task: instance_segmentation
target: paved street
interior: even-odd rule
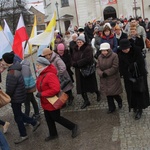
[[[96,102],[96,95],[93,93],[89,93],[89,98],[91,102],[91,106],[86,109],[82,110],[81,111],[80,107],[82,103],[82,99],[80,95],[76,95],[75,89],[73,92],[75,97],[73,105],[62,109],[62,115],[78,124],[79,128],[79,135],[74,139],[71,138],[71,132],[62,126],[61,127],[58,123],[57,126],[59,137],[58,139],[48,142],[44,142],[44,138],[48,135],[48,131],[47,127],[42,110],[41,110],[41,125],[35,133],[32,132],[32,126],[28,126],[26,127],[28,135],[29,135],[29,139],[22,143],[17,145],[13,143],[15,139],[19,136],[18,130],[15,124],[10,104],[0,109],[0,117],[2,120],[9,121],[11,124],[7,134],[5,135],[9,143],[12,150],[150,150],[150,107],[144,110],[142,118],[139,120],[134,120],[134,112],[128,112],[127,100],[126,98],[125,91],[122,95],[123,101],[123,107],[121,110],[117,109],[116,113],[111,114],[107,114],[107,107],[106,98],[102,96],[102,100],[100,102]],[[148,68],[150,65],[150,52],[147,52],[147,58]],[[3,74],[3,81],[2,88],[5,89],[5,79],[6,71]],[[150,70],[149,68],[148,81],[150,78]],[[30,57],[26,59],[30,59],[30,63],[31,61]]]

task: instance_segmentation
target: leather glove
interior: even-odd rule
[[[102,77],[105,78],[108,76],[105,72],[103,72]]]
[[[39,91],[36,95],[36,97],[40,98],[41,97],[41,93]]]

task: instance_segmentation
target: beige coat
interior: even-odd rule
[[[105,56],[101,54],[99,55],[97,65],[97,72],[100,78],[100,88],[101,92],[105,94],[107,96],[109,96],[118,95],[122,93],[122,87],[120,78],[119,69],[118,55],[115,53],[111,51],[113,50],[108,50],[108,54]],[[108,76],[104,78],[102,75],[104,71]]]

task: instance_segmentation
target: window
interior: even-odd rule
[[[64,7],[69,6],[69,1],[67,0],[61,0],[61,6]]]

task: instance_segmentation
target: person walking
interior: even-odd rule
[[[116,100],[120,109],[122,108],[122,99],[120,95],[123,92],[120,78],[119,69],[119,62],[118,55],[111,50],[110,45],[109,43],[103,43],[100,45],[100,49],[101,53],[98,58],[97,67],[97,72],[100,78],[100,86],[101,92],[105,94],[107,96],[108,108],[108,113],[113,113],[116,109],[115,102],[114,104],[114,99]]]
[[[7,131],[10,125],[10,123],[6,121],[5,123],[3,120],[0,120],[0,125],[4,126],[3,127],[3,133],[5,134]]]
[[[98,90],[97,82],[96,78],[95,71],[90,75],[86,77],[83,76],[80,71],[81,68],[85,67],[94,63],[93,52],[92,47],[88,44],[85,41],[85,39],[83,35],[80,35],[77,39],[77,45],[74,50],[72,60],[72,65],[75,69],[76,85],[77,94],[81,94],[84,100],[83,105],[82,104],[81,109],[83,109],[90,105],[90,102],[88,97],[87,92],[95,92],[97,96],[97,101],[100,101],[101,97],[100,96],[100,92]]]
[[[60,84],[59,80],[57,76],[57,71],[55,67],[46,59],[43,57],[38,57],[37,60],[36,65],[37,73],[38,75],[36,84],[38,92],[36,96],[40,98],[41,102],[41,106],[43,107],[44,111],[44,113],[47,124],[49,130],[49,134],[48,137],[45,138],[45,141],[49,141],[58,138],[58,135],[55,123],[56,122],[62,125],[73,132],[72,133],[71,135],[74,139],[77,135],[78,126],[72,122],[68,120],[60,115],[60,109],[55,109],[51,103],[45,98],[48,97],[52,97],[56,95],[60,92]]]
[[[120,48],[121,50],[119,54],[119,63],[121,74],[123,75],[124,83],[128,101],[129,111],[133,108],[133,109],[136,114],[135,113],[135,118],[136,120],[140,119],[143,111],[143,109],[147,108],[150,104],[149,93],[148,88],[147,77],[147,73],[145,67],[144,59],[141,53],[141,49],[138,47],[131,45],[129,40],[127,39],[122,39],[120,42]],[[145,90],[144,90],[141,92],[135,91],[135,89],[133,86],[133,79],[135,72],[134,64],[136,63],[138,67],[139,73],[143,78],[144,86]]]
[[[21,64],[22,66],[22,70],[21,70],[24,80],[26,90],[26,94],[25,109],[25,114],[28,116],[30,116],[30,104],[31,102],[34,110],[34,113],[32,117],[35,119],[39,119],[40,117],[40,115],[38,105],[33,93],[36,91],[35,79],[34,79],[32,74],[31,71],[30,66],[30,62],[26,60],[22,60]]]
[[[23,77],[21,71],[22,68],[20,63],[18,62],[14,63],[13,64],[15,55],[14,54],[10,52],[11,53],[7,53],[3,54],[2,59],[3,57],[3,65],[8,68],[8,71],[6,79],[6,93],[10,96],[11,100],[11,105],[13,112],[15,121],[17,124],[19,131],[20,135],[18,139],[13,143],[18,144],[28,139],[27,132],[26,134],[26,129],[24,125],[24,123],[28,123],[32,125],[33,127],[33,132],[36,131],[40,124],[41,123],[29,117],[23,113],[21,109],[22,103],[24,103],[26,99],[26,91]]]

